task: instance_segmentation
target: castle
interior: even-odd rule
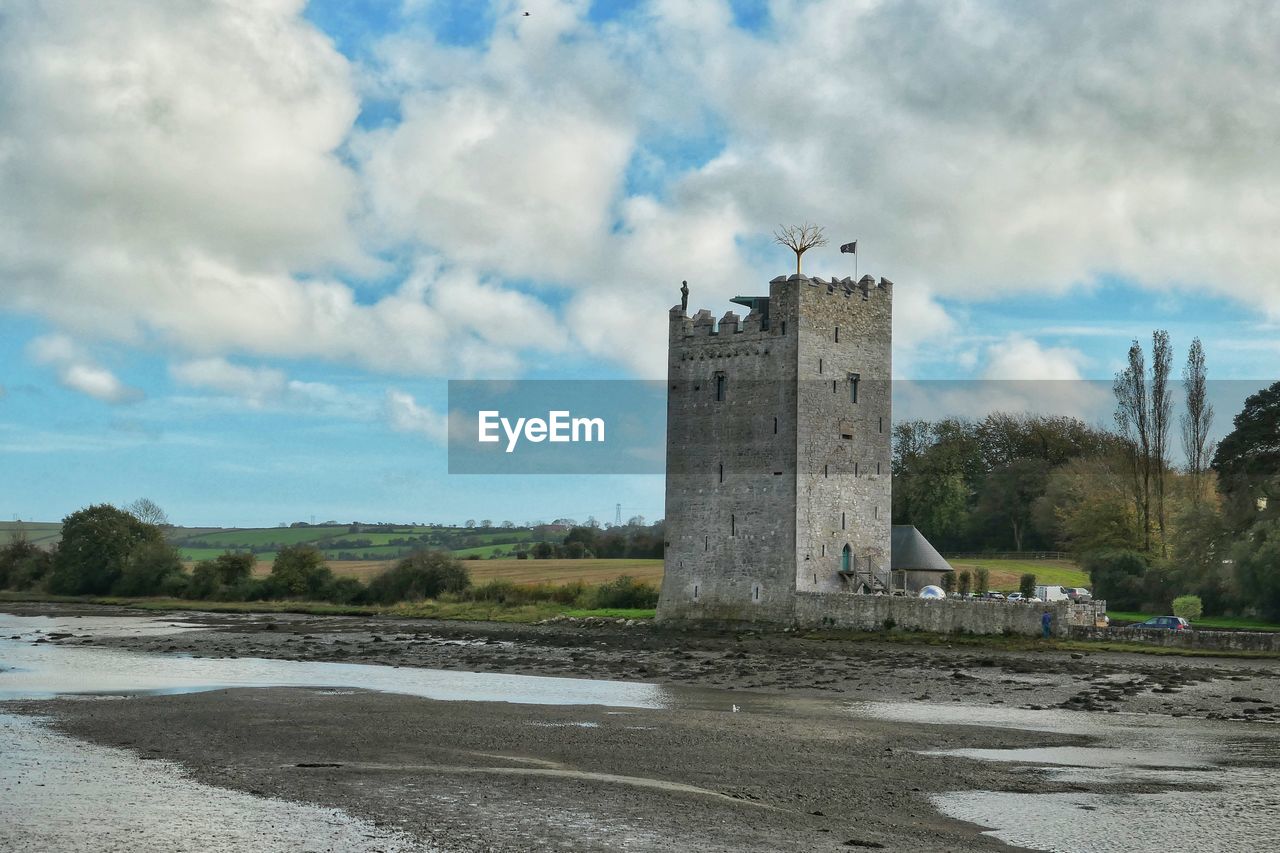
[[[737,297],[731,301],[748,309],[745,319],[731,310],[718,320],[705,308],[689,318],[682,303],[669,311],[665,572],[658,611],[659,619],[792,622],[799,597],[826,600],[831,593],[867,594],[915,591],[951,569],[914,528],[891,527],[891,364],[892,282],[865,276],[859,280],[811,278],[798,274],[772,279],[767,297]]]

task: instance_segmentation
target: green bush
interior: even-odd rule
[[[321,591],[332,582],[333,576],[320,551],[313,546],[304,544],[285,547],[278,552],[269,577],[270,590],[274,596],[287,597],[319,598]]]
[[[1200,597],[1193,595],[1183,595],[1172,600],[1172,608],[1174,615],[1191,621],[1201,618],[1203,611],[1203,606]]]
[[[980,567],[975,570],[974,591],[981,595],[986,593],[989,588],[989,569],[984,567]]]
[[[137,546],[124,563],[119,576],[112,587],[113,594],[127,596],[157,596],[180,597],[186,594],[188,580],[182,566],[180,556],[176,549],[164,541],[150,541]]]
[[[958,576],[958,594],[965,597],[971,591],[972,577],[969,571],[963,569]]]
[[[1029,573],[1025,573],[1020,576],[1019,583],[1019,590],[1024,598],[1028,599],[1034,596],[1037,578],[1035,574]]]
[[[373,579],[366,592],[366,598],[370,603],[388,604],[408,600],[434,599],[444,593],[460,593],[471,585],[470,575],[465,566],[448,552],[436,551],[418,551],[403,559],[394,566]]]
[[[594,603],[595,608],[613,608],[646,609],[656,607],[659,594],[658,590],[650,585],[639,581],[629,576],[622,576],[614,580],[599,585],[595,590]]]
[[[54,555],[29,542],[20,531],[9,543],[0,548],[0,589],[9,588],[17,590],[26,590],[39,585],[46,579],[52,569]]]
[[[955,572],[946,572],[942,574],[940,582],[941,587],[947,595],[951,595],[955,589],[956,581]]]

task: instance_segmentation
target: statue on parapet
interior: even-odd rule
[[[689,290],[687,281],[682,281],[682,285],[680,289],[681,297],[681,307],[682,313],[687,313]]]

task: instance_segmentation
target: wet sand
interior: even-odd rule
[[[1089,738],[1068,734],[868,719],[849,713],[848,702],[958,703],[992,708],[1049,707],[1260,719],[1274,718],[1280,671],[1274,661],[1000,652],[800,638],[792,635],[677,634],[647,626],[511,626],[298,616],[244,617],[182,613],[172,618],[214,626],[199,632],[90,638],[73,630],[48,642],[213,657],[245,656],[631,680],[706,689],[680,690],[684,703],[661,709],[443,701],[359,690],[259,688],[111,700],[7,702],[2,711],[42,716],[57,733],[174,762],[201,783],[247,794],[334,808],[444,850],[994,850],[1004,846],[977,827],[939,815],[932,799],[959,790],[1096,795],[1168,790],[1172,783],[1061,779],[1020,766],[921,751],[1088,745]],[[5,606],[7,611],[103,614],[105,610]]]

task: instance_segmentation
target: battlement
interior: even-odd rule
[[[866,301],[876,296],[891,300],[893,283],[885,278],[876,279],[869,274],[856,281],[849,277],[828,279],[794,274],[788,276],[778,276],[770,281],[770,297],[735,297],[733,301],[751,309],[744,319],[730,309],[718,321],[709,309],[698,309],[691,318],[680,305],[673,306],[669,313],[672,340],[693,336],[712,337],[723,335],[761,335],[771,332],[770,313],[783,314],[782,305],[787,302],[794,304],[805,293],[820,293],[852,299],[855,295]]]
[[[731,310],[727,311],[718,321],[709,309],[700,309],[692,317],[686,316],[680,306],[672,306],[670,313],[672,339],[695,336],[706,337],[741,335],[759,337],[768,332],[767,313],[753,309],[745,318]]]
[[[787,276],[778,276],[771,280],[771,285],[795,282],[802,283],[814,288],[825,288],[827,294],[838,294],[850,297],[856,293],[868,298],[872,293],[892,294],[893,282],[883,277],[877,282],[873,276],[867,275],[856,281],[849,277],[840,278],[832,277],[828,281],[819,276],[810,277],[798,274]]]

